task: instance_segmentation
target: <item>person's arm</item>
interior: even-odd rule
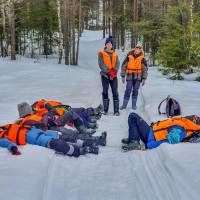
[[[21,154],[18,150],[18,148],[16,144],[9,140],[5,138],[0,138],[0,147],[5,148],[6,148],[14,155],[20,155]]]
[[[142,79],[145,79],[146,80],[148,75],[147,71],[148,71],[147,63],[144,57],[142,60]]]
[[[102,54],[100,53],[99,52],[98,59],[98,63],[101,70],[103,72],[107,74],[109,71],[109,69],[103,62]]]
[[[126,71],[128,60],[128,55],[127,55],[123,62],[121,66],[121,77],[123,77],[123,79],[126,75]]]
[[[116,73],[117,73],[119,69],[120,63],[118,56],[117,56],[115,69]]]
[[[156,140],[154,136],[154,134],[152,129],[151,127],[149,132],[147,146],[148,149],[152,149],[157,147],[161,144],[165,142],[167,142],[167,140],[157,141]]]

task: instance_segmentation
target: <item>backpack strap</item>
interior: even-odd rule
[[[162,113],[160,110],[161,106],[163,102],[170,98],[170,95],[168,95],[167,98],[166,98],[162,101],[161,102],[158,107],[158,112],[161,116],[161,114],[166,114],[166,112]]]

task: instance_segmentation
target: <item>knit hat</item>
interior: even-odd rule
[[[105,46],[107,43],[111,43],[113,46],[113,40],[112,36],[110,36],[106,39]]]
[[[136,46],[136,48],[141,48],[142,50],[142,43],[140,42],[138,42]]]
[[[17,105],[18,109],[18,111],[20,118],[22,118],[30,114],[32,114],[32,108],[27,102],[23,102]]]

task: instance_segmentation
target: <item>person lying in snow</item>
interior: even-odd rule
[[[90,108],[72,108],[68,105],[65,105],[60,102],[50,100],[42,99],[40,100],[35,102],[32,106],[33,111],[39,115],[41,116],[50,111],[51,110],[59,109],[62,110],[62,109],[66,112],[72,111],[77,114],[79,115],[79,116],[82,120],[85,127],[89,129],[90,128],[94,129],[97,128],[97,120],[101,118],[102,105],[100,105],[96,108],[88,107]],[[70,122],[73,124],[73,121]]]
[[[21,102],[23,103],[18,104],[18,109],[19,115],[22,119],[23,118],[28,115],[32,115],[32,118],[34,114],[34,116],[41,117],[41,124],[40,128],[47,129],[53,129],[59,131],[59,127],[64,127],[67,123],[72,122],[79,133],[83,134],[87,134],[91,135],[95,133],[96,131],[93,129],[87,129],[84,125],[82,119],[74,112],[70,109],[68,110],[61,108],[52,108],[49,104],[45,104],[45,107],[40,110],[38,111],[40,112],[35,112],[33,111],[31,106],[26,102]]]
[[[144,143],[146,148],[150,149],[158,147],[161,144],[165,142],[169,143],[174,144],[178,143],[189,137],[197,131],[200,131],[200,119],[199,117],[194,115],[190,116],[182,117],[175,117],[153,123],[149,126],[139,115],[135,113],[131,113],[128,118],[129,132],[128,138],[126,138],[122,139],[122,149],[126,151],[133,150],[141,150],[140,141],[141,139]]]
[[[60,138],[60,136],[59,132],[50,130],[45,131],[37,128],[25,125],[13,124],[8,124],[1,127],[0,128],[0,147],[6,148],[14,155],[20,155],[21,153],[18,149],[17,145],[24,145],[29,144],[36,145],[52,149],[61,154],[71,156],[78,157],[87,153],[91,153],[98,154],[98,146],[95,145],[87,146],[81,141],[77,141],[77,143],[75,144],[66,142],[62,136]]]
[[[17,123],[22,126],[33,126],[40,129],[47,130],[47,129],[61,132],[62,134],[60,138],[68,142],[76,143],[78,139],[79,140],[82,140],[86,146],[100,145],[104,146],[106,145],[106,141],[107,133],[103,131],[101,136],[93,136],[87,132],[88,131],[84,129],[79,127],[78,129],[82,131],[79,131],[68,129],[64,127],[68,120],[69,121],[70,121],[75,118],[72,116],[75,114],[72,112],[68,112],[61,116],[57,115],[57,114],[50,111],[49,112],[44,114],[43,117],[33,114],[32,108],[28,103],[25,102],[18,104],[18,110],[20,118],[20,119],[17,120]],[[74,119],[75,123],[77,127],[81,125],[81,121],[79,118],[78,120]]]

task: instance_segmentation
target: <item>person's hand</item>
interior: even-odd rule
[[[122,82],[124,85],[125,81],[125,77],[120,78],[122,79]]]
[[[10,151],[12,154],[13,155],[21,155],[21,153],[16,146],[12,146],[10,150]]]
[[[110,77],[115,78],[116,77],[116,73],[112,68],[111,71],[110,69],[108,73]]]
[[[145,84],[145,79],[142,79],[141,84],[141,86],[144,86]]]

